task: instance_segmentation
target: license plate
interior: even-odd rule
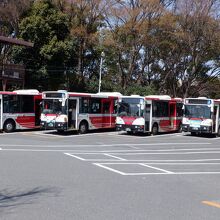
[[[198,130],[198,128],[197,127],[193,127],[193,130]]]
[[[49,127],[53,127],[53,123],[49,123],[48,125]]]

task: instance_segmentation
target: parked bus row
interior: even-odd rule
[[[209,99],[204,97],[196,98],[189,98],[183,99],[179,98],[175,98],[165,95],[137,96],[139,95],[124,96],[119,93],[100,93],[96,94],[68,92],[64,90],[40,93],[36,90],[18,90],[13,92],[0,92],[0,129],[6,132],[12,132],[16,129],[32,129],[36,128],[49,129],[55,129],[59,132],[71,130],[75,130],[81,133],[85,133],[89,130],[105,128],[115,128],[119,131],[125,131],[128,133],[149,133],[155,135],[162,132],[182,131],[191,132],[192,135],[203,133],[214,134],[220,136],[220,100]]]

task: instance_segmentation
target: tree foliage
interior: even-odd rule
[[[25,2],[23,9],[17,6],[17,12],[13,24],[9,22],[10,13],[0,11],[0,15],[4,20],[4,29],[2,24],[0,30],[8,30],[4,33],[15,30],[19,33],[19,37],[34,42],[34,49],[15,48],[13,58],[15,62],[23,62],[27,67],[27,87],[36,88],[40,86],[43,90],[60,88],[77,91],[97,92],[100,67],[101,51],[106,52],[102,68],[102,91],[118,91],[124,94],[138,94],[142,95],[153,94],[165,94],[182,97],[204,95],[212,97],[220,96],[218,89],[212,90],[211,85],[216,88],[219,83],[218,79],[220,67],[220,22],[219,17],[220,5],[218,0],[107,0],[39,0],[29,4],[24,0],[18,0]],[[9,7],[13,0],[4,0],[4,8]]]

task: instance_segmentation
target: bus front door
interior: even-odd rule
[[[35,108],[35,126],[40,126],[40,122],[41,110],[41,104],[42,100],[40,99],[35,99],[35,104],[34,102]]]
[[[77,99],[69,99],[68,104],[68,128],[71,129],[77,129],[77,108],[78,110],[77,105]]]
[[[153,105],[149,104],[146,104],[145,107],[145,132],[150,132],[150,130],[152,126],[151,123],[152,125],[151,119],[151,114],[152,116],[151,111],[152,108],[150,107]]]
[[[113,122],[115,123],[115,120],[112,120],[111,111],[111,100],[107,99],[102,99],[102,126],[103,128],[107,128],[111,127]]]
[[[0,129],[2,129],[2,110],[3,112],[2,103],[2,96],[0,96]]]
[[[215,107],[214,105],[213,119],[212,117],[213,121],[213,131],[214,133],[218,133],[219,123],[219,118],[220,114],[219,116],[220,112],[218,111],[220,111],[219,107],[220,108],[219,104],[218,106],[217,104]]]
[[[177,127],[177,125],[176,121],[177,123],[176,118],[176,103],[170,103],[169,108],[169,114],[170,126],[170,130],[175,130],[173,129]]]

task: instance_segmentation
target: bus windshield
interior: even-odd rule
[[[119,102],[118,113],[119,116],[127,116],[142,117],[143,115],[143,110],[141,108],[141,102],[145,101],[141,98],[122,98],[122,100],[123,101]]]
[[[42,103],[42,113],[45,114],[66,114],[66,106],[62,106],[62,101],[61,101],[58,99],[44,99]]]
[[[185,117],[194,118],[203,118],[210,119],[211,117],[211,108],[206,105],[185,105],[185,108],[184,113]]]

